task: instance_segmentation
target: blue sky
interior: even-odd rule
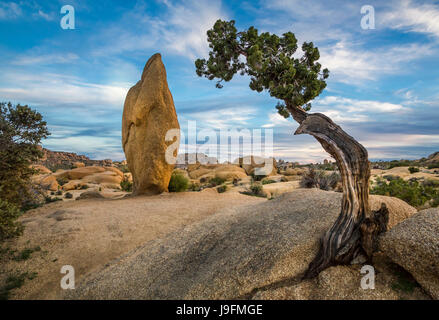
[[[121,146],[121,118],[126,91],[138,81],[146,61],[153,53],[160,52],[167,70],[168,80],[181,126],[185,128],[188,120],[196,120],[199,128],[274,128],[274,157],[303,162],[318,161],[329,157],[312,137],[291,135],[298,126],[295,122],[281,118],[274,108],[277,101],[265,93],[258,94],[248,88],[248,78],[238,76],[219,90],[212,81],[195,76],[194,59],[207,56],[208,50],[205,33],[217,19],[234,19],[238,28],[243,29],[253,25],[260,30],[280,34],[287,31],[294,32],[299,41],[313,41],[320,49],[322,65],[330,70],[327,89],[313,102],[312,112],[324,112],[367,147],[371,159],[419,158],[439,150],[439,1],[303,1],[289,0],[236,1],[168,0],[131,1],[91,1],[74,0],[62,1],[2,1],[0,8],[0,100],[28,104],[43,114],[52,133],[51,137],[43,142],[44,146],[53,150],[78,152],[97,159],[108,158],[119,160],[125,158]],[[75,8],[75,30],[64,30],[60,27],[61,7],[67,3]],[[363,16],[360,11],[363,5],[372,5],[375,10],[375,29],[362,30],[360,23]]]

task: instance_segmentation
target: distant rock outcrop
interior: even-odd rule
[[[439,299],[439,208],[430,208],[432,209],[423,210],[397,225],[391,230],[385,233],[380,240],[380,249],[391,259],[396,263],[412,274],[419,284],[436,299]]]
[[[277,170],[276,161],[274,158],[265,158],[254,156],[246,156],[241,158],[236,159],[233,163],[238,165],[244,169],[248,175],[253,175],[251,174],[269,176],[277,174]]]
[[[128,165],[133,178],[133,194],[137,195],[144,194],[157,194],[168,190],[168,186],[174,165],[166,162],[165,155],[168,146],[174,142],[165,142],[165,136],[169,129],[179,129],[179,125],[172,96],[167,83],[166,71],[159,54],[154,54],[146,64],[140,81],[129,90],[125,100],[122,123],[122,142]],[[178,148],[173,155],[177,156]]]
[[[79,155],[75,153],[69,152],[52,151],[44,148],[40,148],[43,152],[43,158],[38,161],[35,165],[41,165],[52,170],[63,169],[70,169],[73,167],[78,167],[80,162],[82,166],[112,166],[113,164],[111,159],[99,160],[92,160],[84,155]]]

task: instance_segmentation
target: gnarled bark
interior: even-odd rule
[[[328,117],[320,113],[308,114],[301,108],[287,105],[293,117],[300,125],[294,134],[309,134],[315,137],[327,152],[335,159],[342,178],[343,192],[341,211],[339,216],[333,226],[325,234],[321,240],[321,247],[316,257],[311,263],[305,275],[306,279],[316,276],[319,272],[332,265],[349,263],[357,255],[361,252],[370,257],[375,249],[377,235],[385,229],[388,221],[388,213],[385,205],[377,212],[371,212],[368,202],[370,169],[367,150],[352,137],[345,132]]]

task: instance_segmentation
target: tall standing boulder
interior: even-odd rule
[[[168,186],[174,165],[167,163],[165,156],[166,150],[173,141],[164,141],[168,129],[180,129],[171,93],[168,87],[165,67],[161,59],[161,55],[157,53],[148,60],[142,73],[141,80],[129,90],[125,100],[122,123],[122,142],[129,168],[133,178],[133,194],[137,195],[144,194],[150,195],[160,193],[168,190]],[[176,157],[177,149],[174,154]]]

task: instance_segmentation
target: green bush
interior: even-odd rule
[[[335,189],[340,181],[341,183],[341,177],[336,171],[331,174],[327,174],[326,172],[314,169],[315,168],[311,168],[303,174],[300,183],[300,187],[305,188],[319,188],[323,190],[328,190]]]
[[[261,181],[268,176],[264,175],[257,175],[253,172],[252,171],[251,176],[253,181]]]
[[[20,209],[16,206],[4,200],[0,199],[0,241],[9,238],[20,235],[23,231],[23,227],[20,223],[16,221],[21,214]]]
[[[427,166],[428,169],[432,169],[439,168],[439,162],[435,162],[437,163],[432,163]]]
[[[412,174],[420,171],[421,170],[417,167],[414,167],[412,166],[408,168],[409,172]]]
[[[175,172],[173,173],[172,173],[168,188],[169,192],[182,192],[186,191],[189,185],[189,179],[184,176],[184,175],[180,173]]]
[[[396,197],[403,200],[411,205],[415,207],[419,207],[428,201],[433,200],[439,197],[439,190],[431,186],[425,186],[417,181],[406,181],[400,178],[396,180],[390,181],[388,184],[383,178],[378,178],[375,185],[370,191],[371,194],[383,195]]]
[[[124,191],[128,192],[132,192],[133,186],[132,182],[130,182],[125,176],[124,178],[120,183],[121,189]]]
[[[73,198],[73,194],[72,194],[69,192],[68,191],[65,195],[65,198],[68,199],[72,199]]]
[[[210,179],[209,183],[211,187],[213,187],[218,186],[223,184],[226,180],[217,176],[215,177]]]
[[[188,188],[189,190],[194,191],[200,191],[201,189],[201,188],[200,184],[195,182],[196,183],[191,183]]]
[[[65,177],[57,177],[56,179],[59,185],[62,186],[69,182],[69,180]]]
[[[262,185],[257,183],[253,183],[252,185],[251,183],[250,189],[252,193],[252,194],[257,195],[261,195],[262,193],[263,187]]]
[[[263,185],[268,184],[276,183],[276,181],[269,179],[263,179],[262,182]]]
[[[217,186],[217,191],[218,193],[222,193],[226,192],[228,188],[227,185],[224,184],[222,185],[218,187]]]
[[[33,198],[30,178],[37,171],[29,166],[38,160],[44,155],[39,146],[41,140],[45,138],[50,134],[47,129],[46,123],[43,119],[41,114],[25,105],[18,104],[14,106],[10,103],[0,103],[0,198],[22,210],[24,203]]]

